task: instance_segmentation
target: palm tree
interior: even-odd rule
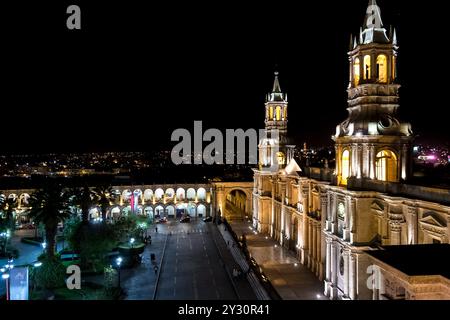
[[[100,206],[102,214],[102,218],[103,222],[106,222],[106,216],[107,210],[110,205],[111,202],[115,200],[115,195],[113,191],[111,186],[105,185],[100,185],[96,187],[95,187],[93,191],[96,203]]]
[[[0,211],[4,212],[5,218],[5,219],[4,223],[8,229],[14,229],[15,227],[14,219],[14,215],[15,207],[16,209],[18,203],[17,198],[10,197],[6,198],[4,197],[0,197]]]
[[[89,208],[93,205],[94,201],[94,194],[92,190],[87,186],[79,188],[72,188],[69,192],[71,201],[70,202],[71,205],[75,206],[80,208],[82,213],[82,224],[88,224],[89,220]]]
[[[70,216],[69,201],[69,194],[63,191],[62,185],[54,184],[50,184],[33,193],[30,199],[29,203],[31,207],[29,214],[30,218],[34,220],[36,224],[42,223],[45,229],[46,251],[48,258],[53,258],[55,253],[57,228],[59,223],[63,221]]]

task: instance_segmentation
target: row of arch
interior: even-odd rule
[[[16,201],[17,201],[18,208],[19,207],[24,206],[28,206],[30,197],[30,194],[26,193],[23,193],[19,195],[12,193],[6,196],[5,194],[0,194],[0,201],[2,201],[5,199],[12,199]]]
[[[133,191],[129,189],[126,189],[122,191],[114,190],[115,194],[120,197],[122,201],[129,201],[133,194],[135,198],[141,202],[144,201],[159,201],[164,199],[169,200],[176,199],[180,201],[186,200],[197,201],[206,201],[210,196],[210,192],[207,192],[205,188],[201,187],[196,190],[193,188],[189,188],[186,190],[183,188],[174,189],[172,188],[168,188],[164,191],[162,188],[158,188],[154,191],[151,189],[145,189],[143,192],[140,188]]]
[[[398,158],[397,154],[391,150],[385,149],[380,151],[376,154],[375,161],[375,179],[380,181],[393,182],[398,182],[399,173]],[[347,180],[350,175],[351,165],[351,155],[349,150],[345,149],[342,154],[341,163],[341,167],[342,177],[341,184],[347,185]]]
[[[359,85],[361,81],[361,77],[364,80],[368,80],[372,79],[372,55],[365,55],[362,59],[362,67],[361,65],[361,61],[359,57],[356,57],[353,62],[353,80],[355,86]],[[376,57],[375,65],[376,69],[375,75],[376,79],[379,83],[388,83],[388,58],[385,54],[381,54]],[[395,79],[396,75],[396,57],[392,55],[391,72],[391,77]]]
[[[159,204],[154,206],[146,205],[138,205],[133,213],[131,205],[125,206],[112,206],[107,210],[106,217],[109,219],[114,219],[123,216],[134,214],[140,216],[146,216],[152,219],[167,217],[165,218],[176,218],[185,215],[189,215],[192,217],[205,217],[208,213],[207,207],[203,204],[196,205],[192,204],[182,203],[175,205],[163,205]],[[91,220],[101,217],[101,210],[97,205],[89,210],[89,215]]]
[[[275,107],[271,105],[271,106],[268,107],[266,117],[267,117],[269,121],[283,121],[287,120],[287,106],[275,106]]]

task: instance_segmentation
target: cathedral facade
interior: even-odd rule
[[[412,151],[413,135],[410,124],[397,118],[400,85],[397,80],[397,36],[394,28],[389,33],[383,26],[380,10],[375,0],[370,0],[364,25],[357,37],[352,37],[349,54],[350,74],[348,93],[348,118],[337,126],[335,135],[336,165],[332,178],[327,181],[304,176],[293,157],[293,146],[287,137],[288,107],[287,95],[282,93],[277,74],[272,92],[268,95],[265,108],[267,137],[260,141],[259,168],[254,170],[253,207],[253,224],[258,231],[268,234],[283,246],[295,252],[302,263],[310,268],[324,283],[324,294],[332,299],[399,299],[407,297],[417,299],[442,295],[442,286],[429,287],[426,295],[422,295],[423,286],[415,286],[391,276],[389,287],[395,288],[388,293],[375,291],[368,281],[374,274],[374,259],[367,252],[379,249],[383,246],[429,244],[448,244],[450,236],[450,194],[448,190],[408,184],[412,175]],[[279,136],[273,138],[269,132],[279,128]],[[447,282],[447,293],[450,300],[450,286]]]

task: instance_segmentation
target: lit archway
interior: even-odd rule
[[[364,55],[364,79],[366,80],[371,79],[371,57],[370,55],[366,55],[365,57]]]
[[[281,119],[281,112],[282,114],[281,109],[281,108],[282,107],[278,106],[276,108],[276,121],[280,121]]]
[[[160,205],[156,207],[154,212],[155,214],[155,218],[161,218],[165,216],[164,213],[164,208]]]
[[[175,218],[175,207],[171,205],[169,207],[168,205],[166,209],[168,217],[169,218]]]
[[[187,192],[186,195],[188,200],[195,200],[196,194],[196,193],[195,189],[191,188],[190,188],[186,190],[188,191]]]
[[[175,190],[172,188],[168,188],[165,193],[167,201],[168,200],[172,200],[174,198],[175,194]]]
[[[155,193],[155,198],[158,202],[159,201],[163,198],[164,194],[164,193],[163,189],[159,188],[157,190],[156,188],[154,195]]]
[[[349,150],[345,150],[342,155],[341,164],[341,184],[343,185],[347,185],[347,180],[350,174],[350,154]]]
[[[387,71],[387,59],[386,55],[379,55],[377,58],[377,78],[380,83],[387,83],[387,76],[388,78]]]
[[[200,217],[204,217],[206,214],[206,208],[205,206],[201,204],[201,206],[200,204],[197,208],[197,216]]]
[[[182,188],[178,188],[176,191],[176,196],[177,200],[182,201],[186,198],[186,193],[184,189]]]
[[[197,200],[200,201],[205,201],[206,199],[206,190],[203,188],[199,188],[197,191]]]
[[[122,192],[122,196],[123,202],[128,202],[130,199],[132,194],[131,190],[127,189]]]
[[[121,216],[121,212],[120,207],[115,207],[110,210],[110,214],[114,220],[115,219],[116,219],[120,217]],[[109,218],[111,218],[110,216]]]
[[[146,206],[144,209],[144,215],[148,217],[148,218],[152,220],[154,218],[153,209],[151,206]]]
[[[376,159],[376,179],[381,181],[396,182],[398,181],[398,161],[397,157],[395,153],[389,150],[382,150],[377,154]]]
[[[152,201],[153,199],[153,195],[154,197],[153,191],[150,189],[146,189],[144,192],[144,201]]]
[[[360,81],[360,62],[359,58],[356,58],[354,61],[353,67],[354,85],[357,86],[359,85]]]

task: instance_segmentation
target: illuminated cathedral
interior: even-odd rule
[[[383,26],[380,9],[375,0],[370,0],[365,20],[358,36],[352,37],[349,52],[348,118],[337,126],[334,136],[336,155],[336,168],[325,180],[327,168],[308,168],[308,175],[301,171],[293,156],[293,146],[287,137],[288,109],[287,95],[282,92],[277,72],[272,92],[267,95],[265,110],[266,137],[260,141],[259,167],[254,170],[253,207],[253,225],[258,231],[269,235],[285,247],[295,252],[302,263],[310,268],[324,284],[324,294],[332,299],[450,299],[450,280],[444,276],[432,274],[412,274],[407,268],[386,260],[386,254],[398,246],[407,245],[434,244],[433,250],[449,250],[438,244],[448,244],[450,235],[450,195],[448,190],[409,184],[412,173],[412,161],[413,135],[410,124],[399,119],[396,114],[399,107],[399,84],[397,80],[397,64],[398,44],[395,28],[388,32]],[[272,130],[279,129],[279,136],[273,137]],[[407,246],[415,250],[421,246]]]

